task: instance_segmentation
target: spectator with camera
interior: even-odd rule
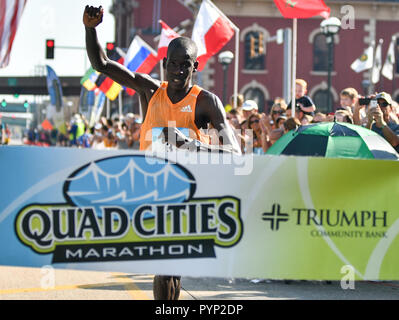
[[[366,128],[370,129],[382,136],[399,152],[399,121],[395,113],[393,112],[392,105],[393,102],[391,96],[385,92],[381,92],[376,95],[375,98],[370,101],[370,105],[367,111],[367,121]]]
[[[337,108],[337,110],[346,110],[352,116],[355,106],[358,101],[358,93],[356,89],[349,87],[344,89],[340,92],[340,107]]]

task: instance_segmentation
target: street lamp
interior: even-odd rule
[[[328,89],[327,87],[328,93],[328,104],[327,109],[330,113],[332,111],[331,90],[331,75],[333,64],[333,53],[334,39],[334,35],[339,32],[341,26],[341,22],[338,18],[334,17],[329,17],[331,18],[326,19],[321,22],[320,27],[322,32],[326,37],[326,42],[328,46]]]
[[[218,56],[218,60],[219,62],[222,66],[224,74],[223,89],[223,105],[225,106],[227,102],[227,96],[226,98],[227,92],[227,73],[228,67],[232,61],[234,57],[234,54],[230,51],[222,51]]]

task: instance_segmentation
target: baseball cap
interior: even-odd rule
[[[134,117],[135,117],[133,113],[127,113],[126,116],[127,119],[134,119]]]
[[[381,92],[376,95],[376,99],[379,100],[377,99],[382,99],[386,101],[389,105],[392,105],[392,99],[390,95],[391,94],[389,94],[385,92]]]
[[[244,101],[244,102],[242,106],[242,110],[249,111],[253,110],[254,109],[258,110],[258,106],[256,102],[253,100],[248,100]]]

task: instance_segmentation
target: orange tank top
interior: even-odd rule
[[[162,82],[160,87],[156,91],[150,100],[144,122],[141,127],[140,140],[140,150],[147,150],[158,138],[161,133],[163,128],[168,127],[174,127],[178,128],[187,136],[205,143],[209,143],[208,136],[204,135],[197,127],[195,123],[195,111],[197,98],[202,89],[199,86],[195,85],[191,88],[188,94],[180,101],[174,104],[170,100],[167,94],[168,82]]]

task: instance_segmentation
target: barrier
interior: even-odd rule
[[[356,279],[383,280],[399,280],[399,202],[399,161],[363,160],[275,156],[235,156],[200,154],[194,156],[182,151],[167,158],[151,157],[138,151],[8,146],[0,148],[0,265],[40,267],[47,264],[59,268],[215,277],[250,277],[276,279],[338,280],[342,278],[341,270],[346,264],[354,267]]]

